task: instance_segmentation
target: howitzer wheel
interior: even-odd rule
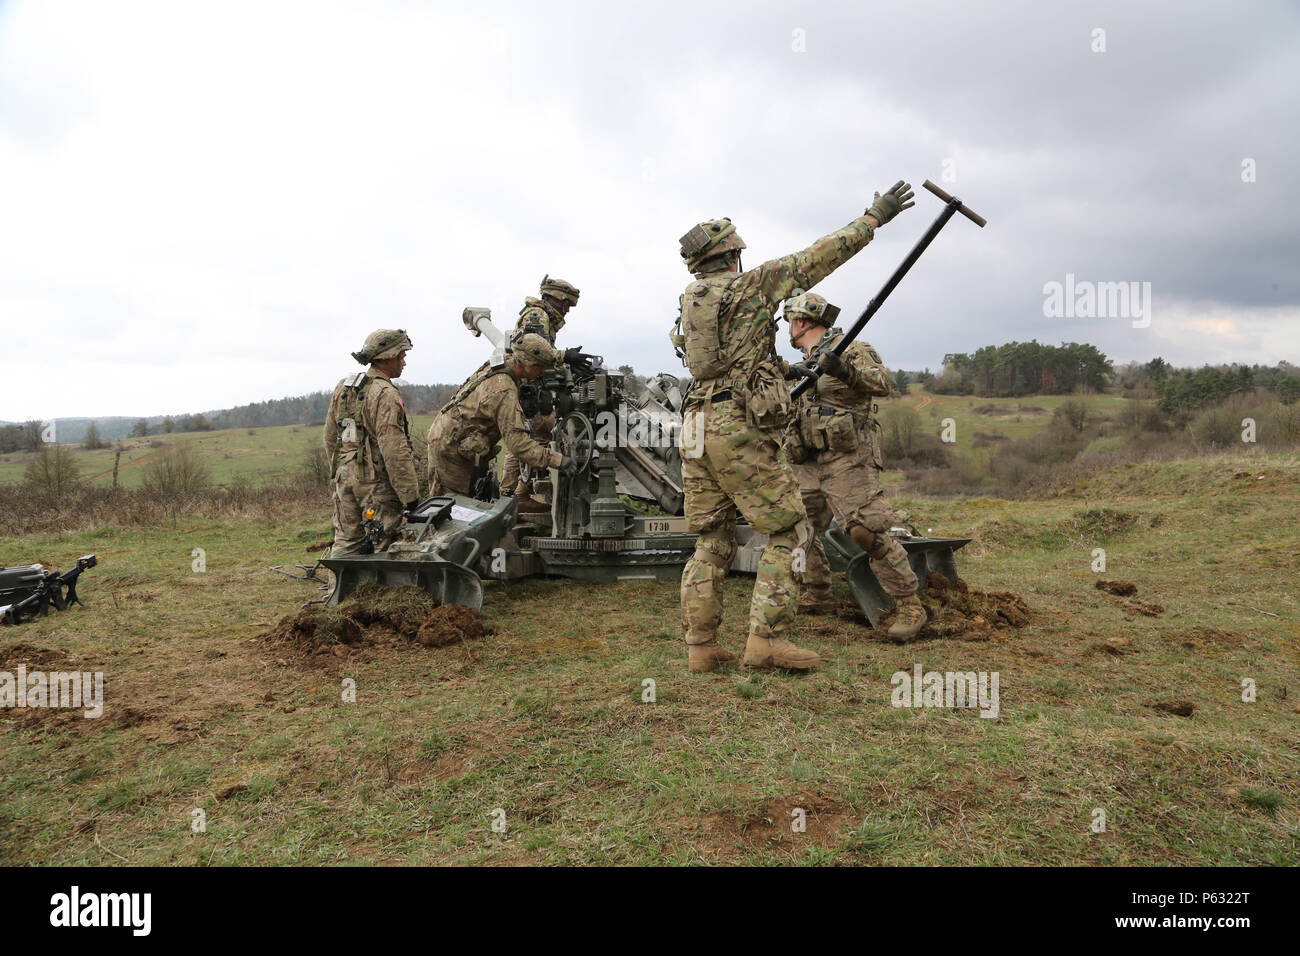
[[[580,412],[570,412],[559,424],[554,433],[554,438],[561,452],[575,461],[579,470],[587,468],[596,452],[596,444],[593,424],[587,416]]]

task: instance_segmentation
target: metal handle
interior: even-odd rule
[[[924,187],[946,203],[954,201],[954,197],[931,182],[927,179],[923,184]],[[962,203],[957,210],[981,228],[985,226],[987,221]],[[960,204],[961,200],[955,200]]]

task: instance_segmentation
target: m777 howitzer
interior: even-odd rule
[[[411,511],[399,538],[380,553],[321,559],[335,574],[336,584],[326,602],[337,605],[363,583],[419,586],[440,602],[482,607],[484,579],[507,580],[536,575],[555,575],[590,581],[650,580],[677,581],[698,537],[686,529],[680,448],[682,389],[677,377],[662,372],[633,394],[623,373],[607,370],[601,357],[570,350],[562,367],[545,373],[530,393],[520,394],[527,414],[554,411],[557,417],[552,444],[578,465],[571,475],[552,470],[522,475],[535,497],[550,502],[550,513],[519,515],[514,498],[489,496],[491,501],[456,495],[427,499]],[[867,555],[833,525],[823,540],[832,569],[845,570],[855,597],[873,624],[893,606],[870,570]],[[952,552],[968,540],[925,538],[894,529],[922,580],[933,569],[957,577]],[[753,574],[766,538],[742,524],[736,529],[739,548],[732,569]],[[499,346],[505,340],[485,309],[466,310],[466,325]]]
[[[48,571],[40,564],[4,568],[0,568],[0,625],[15,625],[27,618],[47,616],[50,606],[62,612],[75,603],[84,607],[76,592],[77,581],[82,572],[97,565],[96,555],[90,554],[78,558],[73,568],[65,572]]]

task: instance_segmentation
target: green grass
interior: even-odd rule
[[[924,529],[976,538],[958,557],[972,587],[1022,593],[1035,618],[984,643],[934,640],[903,647],[866,641],[858,624],[826,617],[799,619],[794,637],[828,659],[814,674],[687,673],[675,583],[588,584],[539,579],[487,584],[484,617],[496,633],[441,650],[401,644],[313,662],[253,638],[315,594],[311,585],[267,573],[268,565],[309,559],[303,546],[329,536],[326,504],[273,518],[178,519],[162,528],[38,534],[5,541],[3,560],[64,560],[93,549],[105,559],[83,579],[85,607],[0,632],[0,657],[13,662],[16,644],[58,653],[73,668],[105,671],[107,703],[101,720],[53,711],[0,711],[0,863],[260,865],[299,864],[876,864],[1293,865],[1300,861],[1296,688],[1300,688],[1300,609],[1293,586],[1300,564],[1293,528],[1300,491],[1300,459],[1259,454],[1100,471],[1073,493],[1042,501],[899,499]],[[890,707],[890,675],[918,663],[928,670],[999,671],[1002,714]],[[1109,578],[1125,578],[1166,611],[1154,618],[1125,614],[1129,600],[1095,590],[1092,548],[1106,548]],[[752,578],[726,583],[723,644],[740,651]],[[1192,718],[1166,714],[1149,705],[1174,698],[1196,704]],[[191,571],[191,548],[207,549],[207,572]],[[342,679],[356,681],[356,703],[342,702]],[[1244,677],[1257,682],[1256,702],[1241,701]],[[1090,832],[1095,808],[1106,811],[1107,831]],[[643,679],[655,679],[655,702],[642,702]],[[205,811],[206,833],[191,830],[194,809]],[[495,809],[505,811],[506,832],[491,831]],[[806,830],[791,829],[792,811],[804,811]]]

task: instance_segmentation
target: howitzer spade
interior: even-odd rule
[[[950,195],[927,179],[922,185],[946,203],[944,209],[894,272],[853,325],[831,351],[838,356],[852,343],[925,250],[955,213],[960,212],[981,228],[986,225],[986,220],[965,206],[959,198]],[[792,397],[797,397],[814,385],[823,372],[820,368],[813,367],[807,373],[803,381],[799,382],[791,392]]]

